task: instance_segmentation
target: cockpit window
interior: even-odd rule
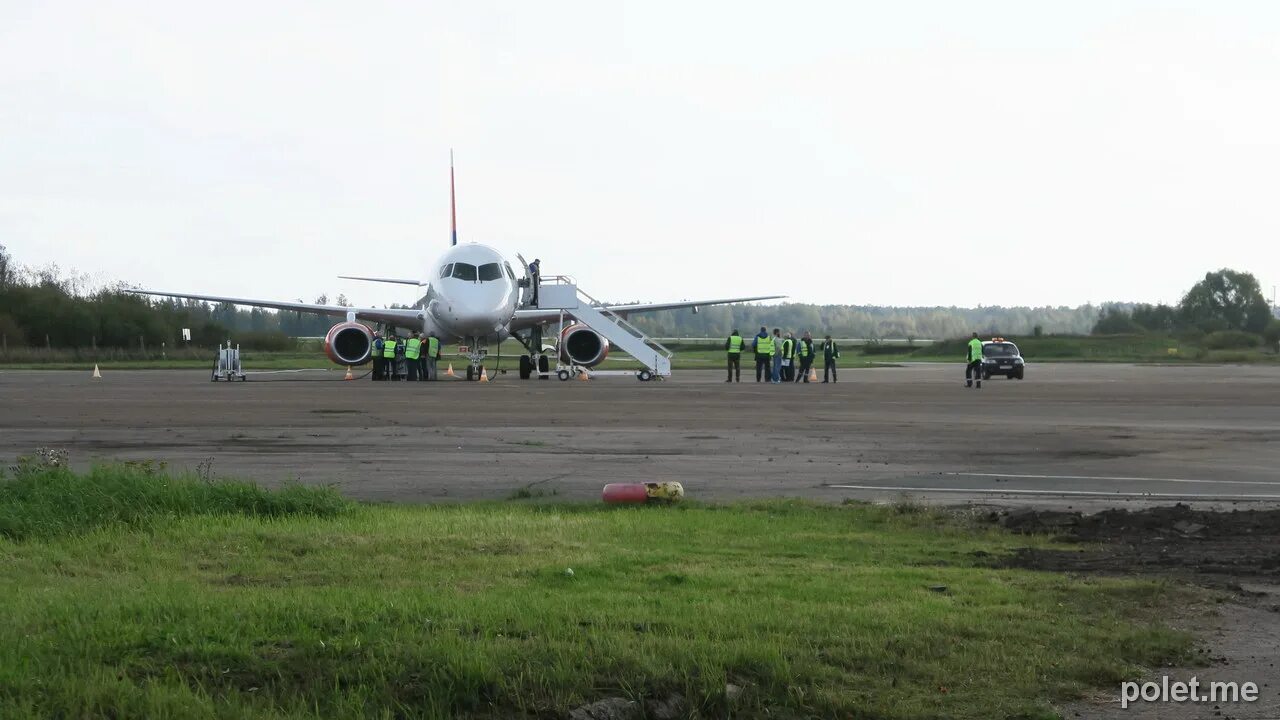
[[[453,264],[446,264],[441,268],[439,276],[441,278],[447,278],[451,276],[453,267]]]
[[[505,269],[508,276],[512,281],[516,280],[514,273],[511,266],[508,262],[504,262]]]
[[[455,263],[453,266],[452,278],[474,282],[477,278],[477,271],[476,266],[465,263]]]
[[[502,272],[498,263],[487,263],[479,266],[479,280],[483,282],[487,281],[500,280],[502,276]]]

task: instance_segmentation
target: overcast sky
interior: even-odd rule
[[[1268,2],[705,2],[299,2],[139,3],[0,0],[0,243],[26,265],[50,263],[153,288],[286,299],[344,292],[360,306],[410,301],[410,288],[338,281],[337,274],[425,277],[449,242],[448,156],[457,151],[459,238],[542,259],[545,273],[570,273],[597,298],[658,300],[776,293],[811,302],[900,305],[1076,304],[1117,299],[1173,302],[1206,271],[1226,266],[1254,272],[1270,294],[1280,270],[1280,3]]]

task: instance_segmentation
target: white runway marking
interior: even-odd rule
[[[1111,498],[1133,498],[1137,499],[1150,498],[1227,500],[1280,500],[1280,494],[1258,494],[1254,495],[1232,494],[1123,492],[1072,490],[1047,490],[1033,489],[969,488],[859,485],[835,484],[826,487],[841,489],[933,493],[955,493],[1013,495],[1050,495],[1085,496]]]
[[[993,473],[946,472],[945,475],[971,477],[1026,479],[1088,480],[1121,481],[1136,481],[1170,483],[1246,485],[1280,486],[1280,481],[1245,481],[1198,479],[1108,476],[1055,475]]]

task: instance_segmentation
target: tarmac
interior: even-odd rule
[[[1280,505],[1280,366],[1032,364],[1024,381],[991,379],[980,390],[964,388],[959,363],[841,370],[839,384],[760,385],[745,373],[741,384],[726,384],[720,371],[678,371],[667,381],[642,383],[628,377],[600,377],[589,381],[519,380],[513,370],[485,384],[456,380],[428,383],[342,381],[342,371],[251,374],[247,383],[211,383],[207,371],[104,371],[100,380],[83,371],[0,371],[0,459],[8,460],[42,446],[66,448],[78,467],[102,461],[153,460],[190,471],[211,459],[214,477],[250,479],[270,486],[289,481],[335,485],[349,496],[370,501],[423,502],[510,498],[523,488],[536,497],[591,501],[609,482],[681,481],[692,499],[716,501],[780,497],[1013,505],[1091,509],[1191,502],[1216,507]]]

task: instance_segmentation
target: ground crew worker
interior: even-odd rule
[[[761,382],[763,372],[765,382],[770,380],[770,366],[774,349],[774,344],[771,336],[769,336],[766,328],[762,326],[753,341],[756,365],[756,382]]]
[[[432,333],[427,340],[427,349],[425,360],[424,379],[428,379],[433,381],[438,380],[438,375],[437,362],[441,353],[441,344],[439,339]]]
[[[737,329],[734,329],[726,341],[725,348],[727,355],[727,365],[728,377],[726,382],[740,382],[740,357],[743,346],[743,340]]]
[[[831,382],[837,382],[836,360],[841,356],[837,345],[830,335],[826,335],[822,347],[824,355],[824,376],[823,383],[828,383],[828,375]]]
[[[774,328],[772,337],[774,352],[772,366],[771,382],[775,384],[780,383],[780,377],[782,358],[782,341],[780,329]]]
[[[392,332],[388,332],[384,342],[383,356],[384,360],[384,380],[396,380],[396,357],[397,347],[399,343],[397,336]]]
[[[386,364],[386,376],[388,380],[398,380],[397,355],[399,351],[400,341],[398,337],[393,333],[389,333],[384,344],[384,356]]]
[[[976,331],[967,345],[966,356],[967,361],[965,373],[966,383],[966,387],[973,387],[975,378],[977,388],[981,388],[982,377],[981,374],[982,370],[981,367],[983,355],[983,345]]]
[[[794,335],[789,331],[781,344],[782,380],[790,383],[794,378],[795,369],[794,365],[795,347],[795,342]]]
[[[406,341],[405,356],[407,375],[407,381],[415,381],[419,380],[419,373],[422,342],[419,331],[414,331],[411,338]]]
[[[376,381],[384,380],[385,362],[383,354],[384,350],[384,342],[379,332],[375,332],[373,336],[371,355],[373,363],[372,379]]]
[[[812,338],[809,331],[805,331],[802,337],[796,344],[796,355],[800,365],[799,371],[798,375],[794,378],[794,382],[809,382],[809,373],[812,365],[814,354],[814,350]]]

